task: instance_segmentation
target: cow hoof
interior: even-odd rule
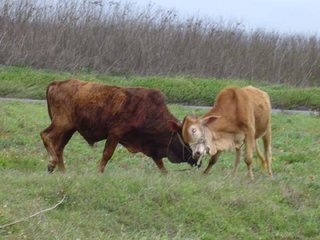
[[[53,172],[55,167],[52,165],[48,165],[48,173],[52,173]]]
[[[102,175],[104,173],[104,169],[106,168],[100,166],[99,165],[98,170]]]
[[[164,175],[168,175],[168,171],[165,169],[166,170],[161,170],[161,173]]]

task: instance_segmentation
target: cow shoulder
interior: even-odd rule
[[[161,91],[154,89],[144,88],[140,87],[142,88],[127,88],[126,90],[127,94],[128,108],[129,111],[139,107],[139,108],[143,107],[146,111],[150,108],[158,106],[159,107],[163,106],[165,104],[165,100],[164,96]]]

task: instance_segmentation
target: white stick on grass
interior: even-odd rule
[[[18,220],[4,225],[0,225],[0,229],[4,229],[5,228],[16,224],[27,220],[36,216],[43,213],[47,212],[56,208],[64,202],[66,195],[63,196],[63,197],[58,203],[51,207],[46,209],[44,209],[31,215],[27,217],[22,218]]]

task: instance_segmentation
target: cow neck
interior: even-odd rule
[[[187,149],[185,144],[184,141],[183,141],[180,133],[171,131],[167,125],[167,124],[164,126],[165,130],[165,139],[167,139],[163,142],[161,143],[164,143],[166,150],[165,149],[166,153],[167,156],[170,149],[175,150],[175,147],[180,146],[178,147],[182,147],[183,150],[181,151],[186,151],[184,150],[185,148]],[[166,123],[170,120],[178,122],[179,120],[174,117],[168,110],[168,113],[170,117],[165,120],[164,122]]]
[[[184,151],[189,151],[189,153],[191,153],[190,151],[184,142],[181,136],[178,132],[172,132],[171,135],[169,142],[166,148],[166,154],[168,157],[170,149],[170,148],[174,148],[177,144],[181,144],[180,145],[182,149],[182,154],[184,160],[186,152]]]
[[[224,106],[218,106],[213,108],[210,112],[208,112],[205,116],[215,115],[221,117],[218,119],[210,125],[206,126],[204,126],[204,133],[206,141],[206,145],[209,147],[211,156],[212,155],[216,153],[211,152],[212,149],[215,149],[219,151],[227,151],[231,150],[234,146],[233,136],[229,133],[221,130],[222,129],[227,125],[229,121],[228,117],[224,114],[223,107],[226,107]]]
[[[204,117],[212,115],[220,116],[223,117],[223,112],[222,108],[218,105],[217,107],[216,105],[212,107],[209,111],[209,112],[204,115]]]

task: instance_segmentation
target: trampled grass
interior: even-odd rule
[[[50,175],[46,174],[47,155],[40,139],[39,132],[49,124],[45,103],[0,102],[0,225],[28,216],[42,209],[53,206],[66,194],[66,199],[58,208],[13,226],[0,230],[0,239],[232,239],[320,239],[320,204],[320,179],[319,175],[320,163],[320,118],[297,115],[283,115],[277,114],[273,116],[273,169],[275,176],[272,180],[261,170],[256,160],[254,170],[256,180],[250,181],[246,176],[245,165],[242,161],[238,176],[230,177],[233,164],[233,153],[224,153],[207,177],[202,176],[200,171],[189,168],[186,164],[176,165],[164,161],[170,173],[166,176],[162,176],[152,160],[140,154],[130,154],[122,147],[118,147],[104,174],[100,174],[95,170],[102,154],[103,142],[98,143],[97,148],[90,148],[77,133],[70,141],[65,150],[67,173],[63,175],[56,171]],[[171,109],[180,119],[191,110],[172,104]],[[203,113],[197,109],[197,114]]]
[[[73,78],[89,81],[101,82],[109,85],[130,86],[141,86],[160,89],[164,92],[167,98],[168,102],[195,105],[203,105],[212,106],[216,95],[224,88],[228,86],[238,86],[240,87],[250,85],[258,87],[264,90],[270,95],[273,107],[289,109],[301,108],[314,109],[320,109],[320,87],[308,88],[296,88],[283,85],[272,85],[260,83],[252,81],[234,80],[203,79],[199,78],[178,76],[173,77],[153,76],[149,77],[133,76],[115,76],[84,72],[72,73],[47,70],[38,70],[27,67],[12,67],[0,66],[0,96],[24,98],[45,99],[45,90],[49,82],[56,80],[63,80]]]

